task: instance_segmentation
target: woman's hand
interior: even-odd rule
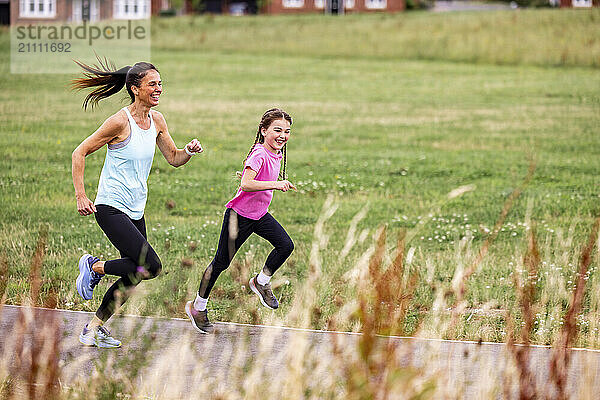
[[[96,209],[94,203],[84,194],[82,195],[76,195],[77,205],[77,209],[80,215],[85,216],[89,215],[96,212]]]
[[[197,139],[194,139],[188,143],[185,147],[190,153],[193,153],[198,154],[202,152],[204,150],[203,149],[200,143]]]
[[[285,180],[281,181],[277,181],[275,185],[275,189],[278,190],[282,190],[280,191],[285,192],[291,189],[296,190],[297,190],[295,186],[290,182],[288,180]]]

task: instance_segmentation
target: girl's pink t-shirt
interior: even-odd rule
[[[240,186],[234,198],[227,203],[225,207],[234,209],[240,215],[250,219],[257,220],[263,217],[268,211],[269,206],[273,196],[273,189],[253,192],[244,192]],[[262,181],[276,181],[278,177],[280,170],[282,156],[281,152],[275,154],[269,151],[261,144],[256,144],[253,150],[245,162],[243,174],[247,166],[257,173],[255,180]]]

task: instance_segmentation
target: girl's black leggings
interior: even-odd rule
[[[285,230],[269,212],[257,221],[238,215],[233,209],[227,208],[224,214],[223,222],[216,255],[205,271],[199,289],[199,297],[208,298],[211,290],[221,272],[228,268],[234,255],[252,233],[255,233],[267,240],[275,247],[268,256],[265,265],[265,272],[271,275],[281,266],[294,250],[294,244]]]
[[[161,272],[162,266],[160,259],[148,242],[144,217],[138,220],[133,220],[120,210],[107,205],[96,205],[95,219],[110,241],[120,252],[122,258],[106,261],[104,265],[104,270],[106,274],[119,276],[120,278],[108,289],[96,314],[98,318],[105,322],[112,316],[118,306],[125,302],[133,288],[143,279],[150,279],[155,277]]]

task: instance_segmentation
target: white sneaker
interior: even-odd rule
[[[95,346],[99,348],[116,348],[121,347],[121,342],[118,340],[110,336],[110,332],[104,327],[100,326],[95,332],[89,329],[86,324],[81,333],[79,337],[79,342],[87,346]]]

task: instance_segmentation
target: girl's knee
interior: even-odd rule
[[[213,261],[211,265],[212,265],[212,272],[215,273],[219,274],[225,270],[229,267],[230,263],[220,263]]]
[[[288,240],[284,241],[280,247],[279,251],[282,251],[280,252],[289,256],[293,251],[294,249],[294,244],[293,242],[289,237]]]

